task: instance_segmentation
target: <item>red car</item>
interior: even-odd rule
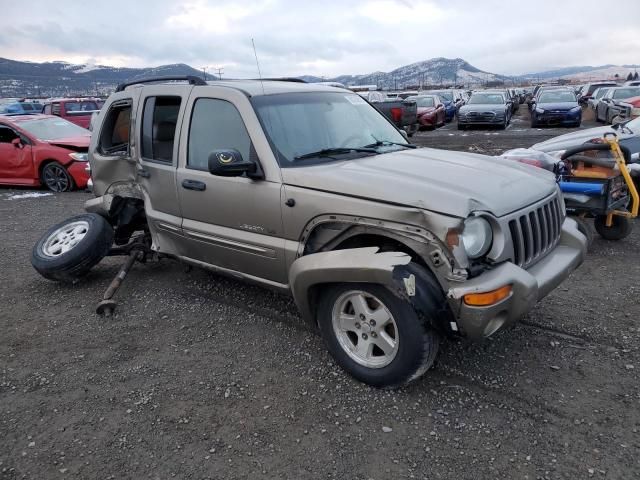
[[[414,100],[417,104],[418,123],[421,130],[426,128],[433,129],[445,124],[445,120],[446,116],[445,107],[439,96],[435,95],[420,95],[411,97],[406,100]]]
[[[90,177],[87,167],[87,155],[90,138],[89,131],[58,117],[38,114],[39,115],[0,115],[0,184],[11,185],[37,186],[44,185],[56,192],[68,191],[77,188],[85,188]]]
[[[78,125],[84,128],[88,128],[89,126],[92,113],[100,110],[100,101],[95,99],[71,98],[65,98],[63,99],[56,99],[45,103],[43,113],[45,114],[58,116]]]

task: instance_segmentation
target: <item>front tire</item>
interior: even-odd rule
[[[433,365],[439,348],[439,336],[426,322],[420,319],[411,305],[395,295],[381,284],[345,283],[329,287],[322,296],[319,303],[318,317],[321,332],[330,353],[340,366],[358,380],[375,387],[390,388],[398,387],[418,378]],[[434,304],[431,314],[436,315],[437,309]]]
[[[611,227],[606,227],[606,215],[597,215],[594,220],[594,226],[598,234],[603,238],[607,240],[616,241],[626,238],[632,232],[632,225],[629,218],[618,215],[614,215]]]
[[[41,182],[51,190],[55,192],[64,192],[73,190],[75,186],[73,179],[64,166],[57,162],[53,161],[45,165],[42,170],[41,177]]]
[[[107,254],[113,242],[114,232],[112,227],[101,215],[90,213],[72,217],[52,227],[45,232],[35,245],[32,251],[31,264],[45,278],[56,281],[72,283],[88,273],[90,269],[102,260]]]

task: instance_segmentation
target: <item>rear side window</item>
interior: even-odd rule
[[[53,103],[51,113],[54,115],[60,115],[60,104],[58,103]]]
[[[141,153],[143,158],[161,162],[172,163],[177,122],[181,101],[180,97],[159,97],[147,97],[144,106],[142,125],[142,146]]]
[[[208,166],[208,157],[211,151],[218,149],[235,149],[239,151],[244,159],[249,159],[251,151],[251,141],[245,125],[238,111],[234,105],[227,101],[214,99],[198,99],[195,103],[191,119],[189,135],[187,166],[190,168],[206,170]]]
[[[113,104],[107,113],[101,129],[98,147],[100,153],[104,155],[112,155],[116,156],[125,155],[129,155],[129,146],[131,110],[131,100],[125,100]]]

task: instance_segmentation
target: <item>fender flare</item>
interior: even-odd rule
[[[427,316],[424,302],[430,300],[438,306],[437,318],[430,318],[432,326],[440,332],[449,335],[457,329],[454,319],[443,294],[439,296],[440,288],[438,283],[426,269],[412,263],[409,255],[403,252],[379,252],[379,247],[365,247],[350,249],[338,250],[309,254],[294,261],[289,271],[290,285],[294,300],[305,320],[317,327],[316,311],[312,294],[312,288],[323,284],[342,283],[374,283],[384,285],[399,297],[409,302],[421,318],[426,320]]]
[[[379,247],[365,247],[314,253],[301,257],[294,261],[289,270],[290,285],[294,300],[305,320],[315,325],[315,314],[310,294],[312,287],[322,284],[341,282],[352,282],[375,283],[389,286],[393,284],[393,272],[396,267],[408,265],[411,261],[411,257],[403,252],[378,252]]]

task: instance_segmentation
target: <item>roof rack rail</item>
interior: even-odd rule
[[[179,81],[187,81],[191,85],[207,85],[206,81],[199,77],[191,75],[174,75],[170,76],[163,76],[149,77],[131,81],[120,83],[117,87],[115,91],[120,92],[124,90],[127,87],[138,84],[152,83],[156,82]]]
[[[280,81],[287,82],[304,83],[308,83],[304,80],[299,78],[291,77],[283,77],[279,78],[262,78],[254,79],[252,80],[271,81]]]

